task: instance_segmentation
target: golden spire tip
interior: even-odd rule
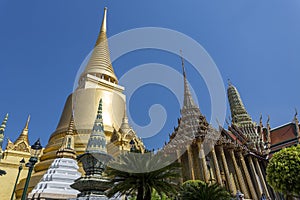
[[[24,129],[28,129],[29,124],[30,120],[30,114],[29,114],[26,122],[25,127]]]
[[[106,24],[107,9],[107,7],[104,8],[103,20],[102,21],[101,32],[106,32],[107,29]]]

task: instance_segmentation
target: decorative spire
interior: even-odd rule
[[[236,88],[236,87],[233,86],[230,81],[228,83],[229,85],[227,90],[228,98],[230,106],[231,114],[232,118],[232,122],[240,127],[251,126],[254,124],[250,116],[247,112],[241,98],[239,93]]]
[[[268,114],[267,123],[269,126],[270,117]]]
[[[102,99],[100,99],[98,108],[96,120],[95,120],[91,135],[90,136],[87,146],[86,152],[91,153],[98,153],[98,152],[106,154],[107,153],[106,144],[106,140],[103,126],[102,109]]]
[[[107,19],[106,21],[107,15],[107,7],[105,7],[104,10],[103,18],[101,27],[100,32],[106,32],[107,28],[106,23]]]
[[[182,54],[182,50],[180,50],[182,65],[183,74],[184,78],[184,98],[183,109],[186,108],[195,108],[199,109],[194,102],[194,101],[191,94],[189,87],[188,82],[186,78],[186,74],[184,64],[184,60]]]
[[[24,127],[21,133],[14,143],[15,145],[20,143],[24,141],[26,143],[29,145],[28,134],[28,128],[30,120],[30,115],[28,115],[28,117]]]
[[[296,108],[295,107],[295,112],[294,119],[295,127],[298,140],[299,142],[300,140],[300,136],[299,123],[298,116],[297,118],[298,112]]]
[[[230,79],[227,79],[228,83],[228,86],[231,86],[232,84]]]
[[[299,120],[297,118],[298,113],[297,109],[295,108],[294,120],[295,122]]]
[[[262,127],[263,122],[262,124],[262,114],[260,114],[260,124]]]
[[[106,27],[106,22],[107,8],[104,8],[104,11],[102,23],[99,35],[89,61],[88,62],[86,67],[82,75],[80,76],[84,76],[87,74],[95,75],[100,78],[104,79],[113,83],[118,83],[118,81],[113,69],[110,58],[110,56],[108,44],[106,32],[107,28]]]
[[[107,190],[110,186],[107,180],[102,179],[102,174],[106,167],[106,164],[113,158],[107,153],[106,146],[106,140],[103,128],[102,109],[102,99],[100,99],[96,118],[93,129],[90,136],[87,146],[86,151],[84,154],[78,156],[77,159],[82,163],[84,171],[85,171],[85,175],[79,179],[76,180],[74,184],[71,185],[71,187],[80,191],[81,192],[78,196],[82,197],[86,195],[90,198],[94,195],[98,197],[101,195],[103,196],[105,190]],[[104,187],[107,186],[107,188]]]
[[[63,140],[63,142],[60,148],[57,152],[57,158],[69,158],[76,159],[76,153],[74,149],[74,136],[73,132],[74,122],[73,115],[72,115],[70,120],[68,129],[65,136]]]
[[[1,125],[0,126],[0,151],[2,151],[2,147],[3,143],[4,133],[6,126],[8,118],[8,112],[3,120]]]
[[[8,118],[8,112],[5,116],[5,118],[3,120],[1,125],[0,126],[0,135],[4,135],[4,133],[6,126]]]
[[[127,131],[131,129],[130,124],[129,126],[128,119],[126,109],[126,103],[125,105],[124,114],[123,116],[122,123],[120,127],[120,131],[123,133],[127,133]]]
[[[269,121],[270,123],[270,117],[268,114],[267,124],[266,135],[267,139],[266,137],[267,141],[266,142],[266,147],[268,154],[270,152],[271,142],[271,134],[270,129],[271,131],[270,125]]]
[[[263,141],[265,141],[263,129],[262,114],[260,114],[259,129],[260,139]]]

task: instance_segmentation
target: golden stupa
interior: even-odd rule
[[[102,98],[103,102],[103,121],[107,144],[107,149],[108,153],[114,156],[118,155],[121,150],[130,150],[130,140],[135,141],[136,148],[143,150],[144,146],[142,142],[128,124],[126,113],[126,98],[123,92],[125,87],[118,85],[118,80],[115,74],[111,63],[106,32],[107,28],[106,23],[107,8],[105,8],[101,27],[99,35],[92,53],[78,82],[78,86],[74,92],[68,96],[59,122],[56,129],[52,134],[40,158],[40,162],[36,164],[33,174],[30,181],[28,192],[30,192],[39,181],[50,165],[56,157],[56,153],[59,149],[67,132],[70,121],[73,115],[74,121],[75,150],[77,155],[82,154],[85,150],[94,122],[96,116],[99,99]],[[17,200],[22,194],[25,178],[18,184],[16,192]],[[122,127],[127,127],[124,131]]]

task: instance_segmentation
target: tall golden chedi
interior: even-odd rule
[[[85,150],[97,113],[98,102],[102,97],[103,103],[103,121],[108,153],[114,156],[118,154],[122,150],[130,150],[130,141],[134,139],[137,148],[143,151],[144,145],[134,132],[128,135],[122,128],[126,122],[126,113],[125,115],[126,98],[123,93],[124,87],[119,85],[111,63],[106,32],[107,28],[106,23],[107,8],[105,8],[101,27],[99,35],[92,53],[78,82],[78,86],[74,92],[70,94],[66,101],[60,120],[56,129],[50,137],[49,141],[43,152],[43,154],[40,158],[40,162],[36,165],[35,170],[30,182],[28,191],[30,192],[39,181],[50,165],[56,157],[56,152],[60,147],[67,132],[70,119],[73,113],[74,121],[74,131],[78,134],[75,134],[75,150],[77,155],[83,154]],[[18,186],[16,191],[17,199],[20,198],[25,180],[23,178]],[[112,139],[113,134],[119,136]]]

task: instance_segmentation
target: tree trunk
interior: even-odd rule
[[[286,200],[293,200],[292,196],[290,194],[286,194]]]
[[[152,192],[151,189],[148,188],[146,191],[145,197],[144,200],[151,200],[152,193],[151,195]]]
[[[143,192],[144,194],[143,187],[139,186],[141,187],[138,187],[137,195],[137,199],[135,200],[144,200],[143,197]]]

